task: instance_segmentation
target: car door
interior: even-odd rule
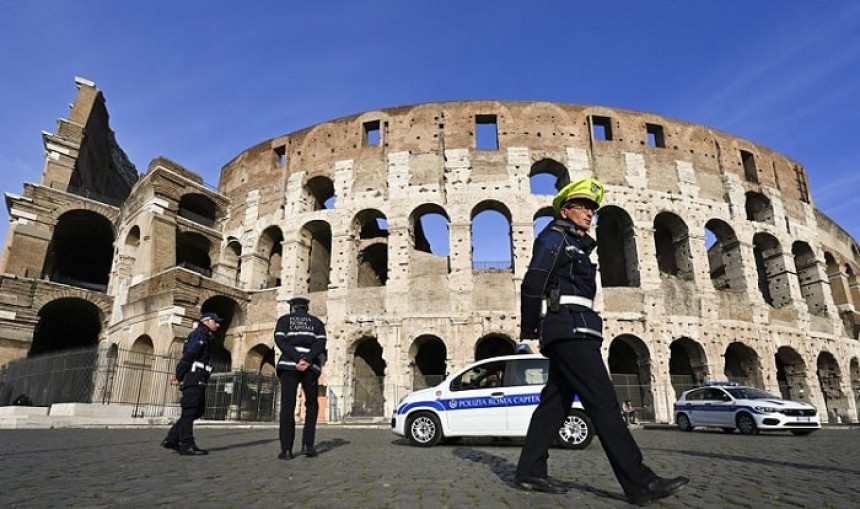
[[[712,387],[704,390],[702,401],[697,405],[698,411],[697,416],[698,420],[697,424],[705,426],[723,426],[725,418],[722,414],[726,413],[725,403],[725,393],[719,388]]]
[[[540,357],[513,359],[508,361],[507,374],[505,381],[505,393],[507,424],[507,435],[512,436],[525,436],[533,413],[540,400],[540,394],[547,380],[549,363],[548,359]]]
[[[506,434],[505,392],[502,383],[503,378],[498,378],[498,373],[505,370],[505,361],[491,361],[473,366],[454,378],[449,385],[449,397],[443,402],[450,436],[502,436]]]

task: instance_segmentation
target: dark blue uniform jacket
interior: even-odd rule
[[[574,304],[560,305],[557,311],[548,310],[542,319],[541,312],[544,299],[548,298],[552,289],[556,287],[561,296],[576,296],[593,299],[596,293],[596,265],[588,258],[596,246],[596,241],[586,234],[578,235],[572,222],[565,219],[556,219],[540,232],[534,243],[533,255],[521,286],[521,338],[528,339],[540,338],[541,348],[557,340],[565,338],[583,338],[602,339],[602,319],[590,307]]]
[[[181,381],[183,388],[196,385],[205,385],[208,380],[210,372],[193,364],[197,362],[209,367],[211,361],[210,350],[210,340],[212,333],[208,327],[203,324],[199,324],[189,335],[184,345],[182,357],[177,365],[175,374],[177,379]]]
[[[321,362],[320,355],[326,350],[326,333],[324,325],[321,320],[305,311],[300,309],[294,313],[281,316],[277,322],[274,335],[275,342],[281,353],[277,366],[278,370],[295,370],[298,362],[303,359],[311,363],[314,371],[321,372]]]

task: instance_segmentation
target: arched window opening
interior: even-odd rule
[[[632,220],[625,210],[615,206],[608,206],[599,209],[596,232],[598,263],[602,287],[640,287],[640,276],[634,228]]]
[[[475,350],[475,361],[497,356],[510,355],[515,354],[515,342],[508,337],[497,334],[489,334],[478,340]]]
[[[618,401],[630,400],[636,409],[637,417],[643,420],[654,420],[653,397],[651,391],[650,355],[646,346],[642,340],[632,335],[622,335],[615,338],[610,345],[608,365]]]
[[[242,254],[242,246],[238,240],[230,240],[225,249],[223,259],[224,263],[223,265],[226,276],[238,286],[241,284]]]
[[[353,223],[353,227],[357,244],[357,287],[365,287],[384,286],[388,279],[388,238],[389,234],[386,217],[380,212],[376,210],[365,210],[358,214]]]
[[[281,229],[275,226],[270,226],[263,231],[258,242],[256,253],[259,260],[257,275],[261,289],[279,287],[281,284],[283,237]]]
[[[694,276],[692,262],[692,257],[689,242],[688,228],[681,218],[672,213],[662,212],[656,216],[654,223],[654,237],[658,267],[662,275],[671,276],[684,280],[692,281]]]
[[[379,417],[384,415],[385,405],[384,385],[386,364],[382,356],[383,350],[375,338],[364,338],[356,344],[353,360],[354,377],[353,382],[353,400],[351,416],[356,417]]]
[[[210,252],[211,244],[208,238],[196,232],[177,232],[176,239],[176,266],[185,268],[191,270],[207,277],[211,277],[212,275]]]
[[[415,340],[410,348],[411,365],[413,369],[413,390],[435,386],[442,382],[446,376],[447,364],[447,349],[443,341],[436,336],[428,335],[422,335]]]
[[[778,240],[772,235],[765,233],[756,233],[753,239],[754,251],[757,272],[758,287],[766,303],[775,308],[779,308],[790,304],[791,298],[785,263],[781,246]]]
[[[438,274],[449,274],[451,269],[449,256],[450,250],[450,236],[449,219],[443,208],[433,204],[425,204],[416,208],[410,215],[409,230],[412,249],[410,253],[410,267],[411,277],[423,279]]]
[[[27,357],[31,357],[56,352],[87,347],[95,347],[98,343],[99,336],[102,328],[102,314],[98,307],[88,301],[77,298],[61,298],[45,304],[38,312],[39,319],[34,329],[33,340]]]
[[[724,374],[727,380],[738,383],[740,385],[748,385],[761,388],[764,388],[764,380],[762,374],[760,359],[757,353],[751,348],[739,342],[733,342],[727,348],[724,356],[725,360],[725,367]]]
[[[480,271],[509,271],[513,270],[512,259],[513,248],[512,242],[510,214],[507,208],[503,204],[493,201],[480,203],[473,211],[471,228],[472,246],[472,262],[473,270]]]
[[[814,315],[823,316],[827,316],[827,308],[825,302],[825,291],[819,268],[819,264],[809,244],[801,241],[796,241],[792,246],[792,252],[794,259],[795,271],[802,295],[807,305],[809,312]]]
[[[554,195],[570,182],[570,176],[566,167],[557,161],[550,159],[543,159],[533,164],[529,173],[530,193],[536,195]]]
[[[670,353],[669,370],[671,382],[674,389],[676,398],[680,396],[682,392],[699,386],[709,378],[709,369],[706,354],[701,344],[689,338],[682,338],[672,342],[670,346]]]
[[[178,207],[177,215],[210,228],[214,228],[216,221],[217,207],[214,201],[205,195],[194,193],[182,195]]]
[[[318,176],[309,179],[305,185],[305,189],[308,200],[311,202],[311,210],[335,209],[335,191],[333,183],[330,178],[323,176]]]
[[[306,224],[301,230],[298,256],[298,260],[305,262],[307,292],[310,293],[327,291],[330,283],[331,263],[332,235],[330,225],[323,221],[313,221]]]
[[[777,380],[781,396],[785,399],[810,402],[809,388],[806,382],[806,367],[803,359],[796,350],[788,346],[784,346],[779,348],[777,352],[774,356],[775,364],[777,371]]]
[[[52,281],[102,292],[106,291],[113,261],[114,245],[114,236],[112,224],[104,217],[91,211],[76,210],[62,214],[59,218],[49,245],[43,271],[43,275]]]
[[[746,288],[746,284],[742,265],[740,243],[735,234],[734,230],[726,223],[717,219],[712,219],[705,224],[705,239],[709,265],[711,281],[717,290],[741,290]]]
[[[761,193],[753,192],[747,192],[745,207],[747,220],[770,224],[774,224],[774,213],[772,205],[769,199]]]

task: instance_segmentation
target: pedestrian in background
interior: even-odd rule
[[[276,368],[281,385],[281,402],[279,435],[281,451],[277,458],[287,460],[292,459],[295,433],[295,411],[298,388],[299,384],[304,392],[305,408],[305,419],[302,436],[301,453],[309,457],[315,457],[317,453],[314,447],[316,423],[319,411],[318,400],[318,383],[326,350],[326,334],[324,325],[320,319],[309,313],[309,299],[305,297],[294,297],[288,301],[290,305],[290,313],[281,316],[277,322],[274,335],[275,343],[281,354]]]
[[[193,422],[204,415],[206,400],[205,394],[208,381],[212,371],[210,351],[215,334],[223,320],[220,316],[213,312],[207,312],[201,316],[197,326],[189,335],[184,344],[182,356],[176,367],[174,385],[178,385],[182,391],[180,419],[172,426],[161,445],[166,448],[176,450],[182,455],[207,455],[208,451],[198,448],[193,435]]]
[[[549,374],[537,408],[533,414],[516,469],[515,485],[522,489],[560,494],[568,491],[568,485],[549,478],[547,468],[550,447],[569,413],[575,395],[579,396],[585,411],[592,420],[604,451],[627,498],[631,503],[642,504],[671,495],[690,481],[686,477],[660,478],[644,464],[641,452],[623,420],[614,387],[605,366],[601,352],[603,320],[593,309],[593,300],[596,294],[596,266],[589,258],[597,243],[587,232],[604,197],[604,185],[596,179],[586,178],[567,185],[554,197],[553,206],[557,216],[536,238],[532,258],[521,286],[521,340],[539,339],[541,353],[549,358]]]
[[[626,399],[622,405],[622,411],[625,422],[628,426],[636,423],[635,412],[635,408],[630,399]]]

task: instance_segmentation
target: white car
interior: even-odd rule
[[[392,431],[399,436],[406,436],[414,446],[431,446],[441,441],[451,443],[462,437],[525,437],[531,417],[540,399],[540,393],[547,380],[549,360],[538,354],[520,354],[489,358],[471,364],[450,376],[437,386],[417,391],[406,396],[399,402],[392,420]],[[594,435],[594,427],[576,399],[564,424],[558,431],[558,443],[567,448],[582,449],[588,446]]]
[[[796,435],[807,435],[821,427],[818,413],[815,407],[806,403],[785,400],[757,388],[737,385],[730,382],[717,382],[698,388],[685,391],[674,405],[676,424],[681,431],[690,431],[697,427],[710,427],[721,428],[726,432],[730,433],[737,429],[741,434],[752,435],[764,431],[789,431]]]

